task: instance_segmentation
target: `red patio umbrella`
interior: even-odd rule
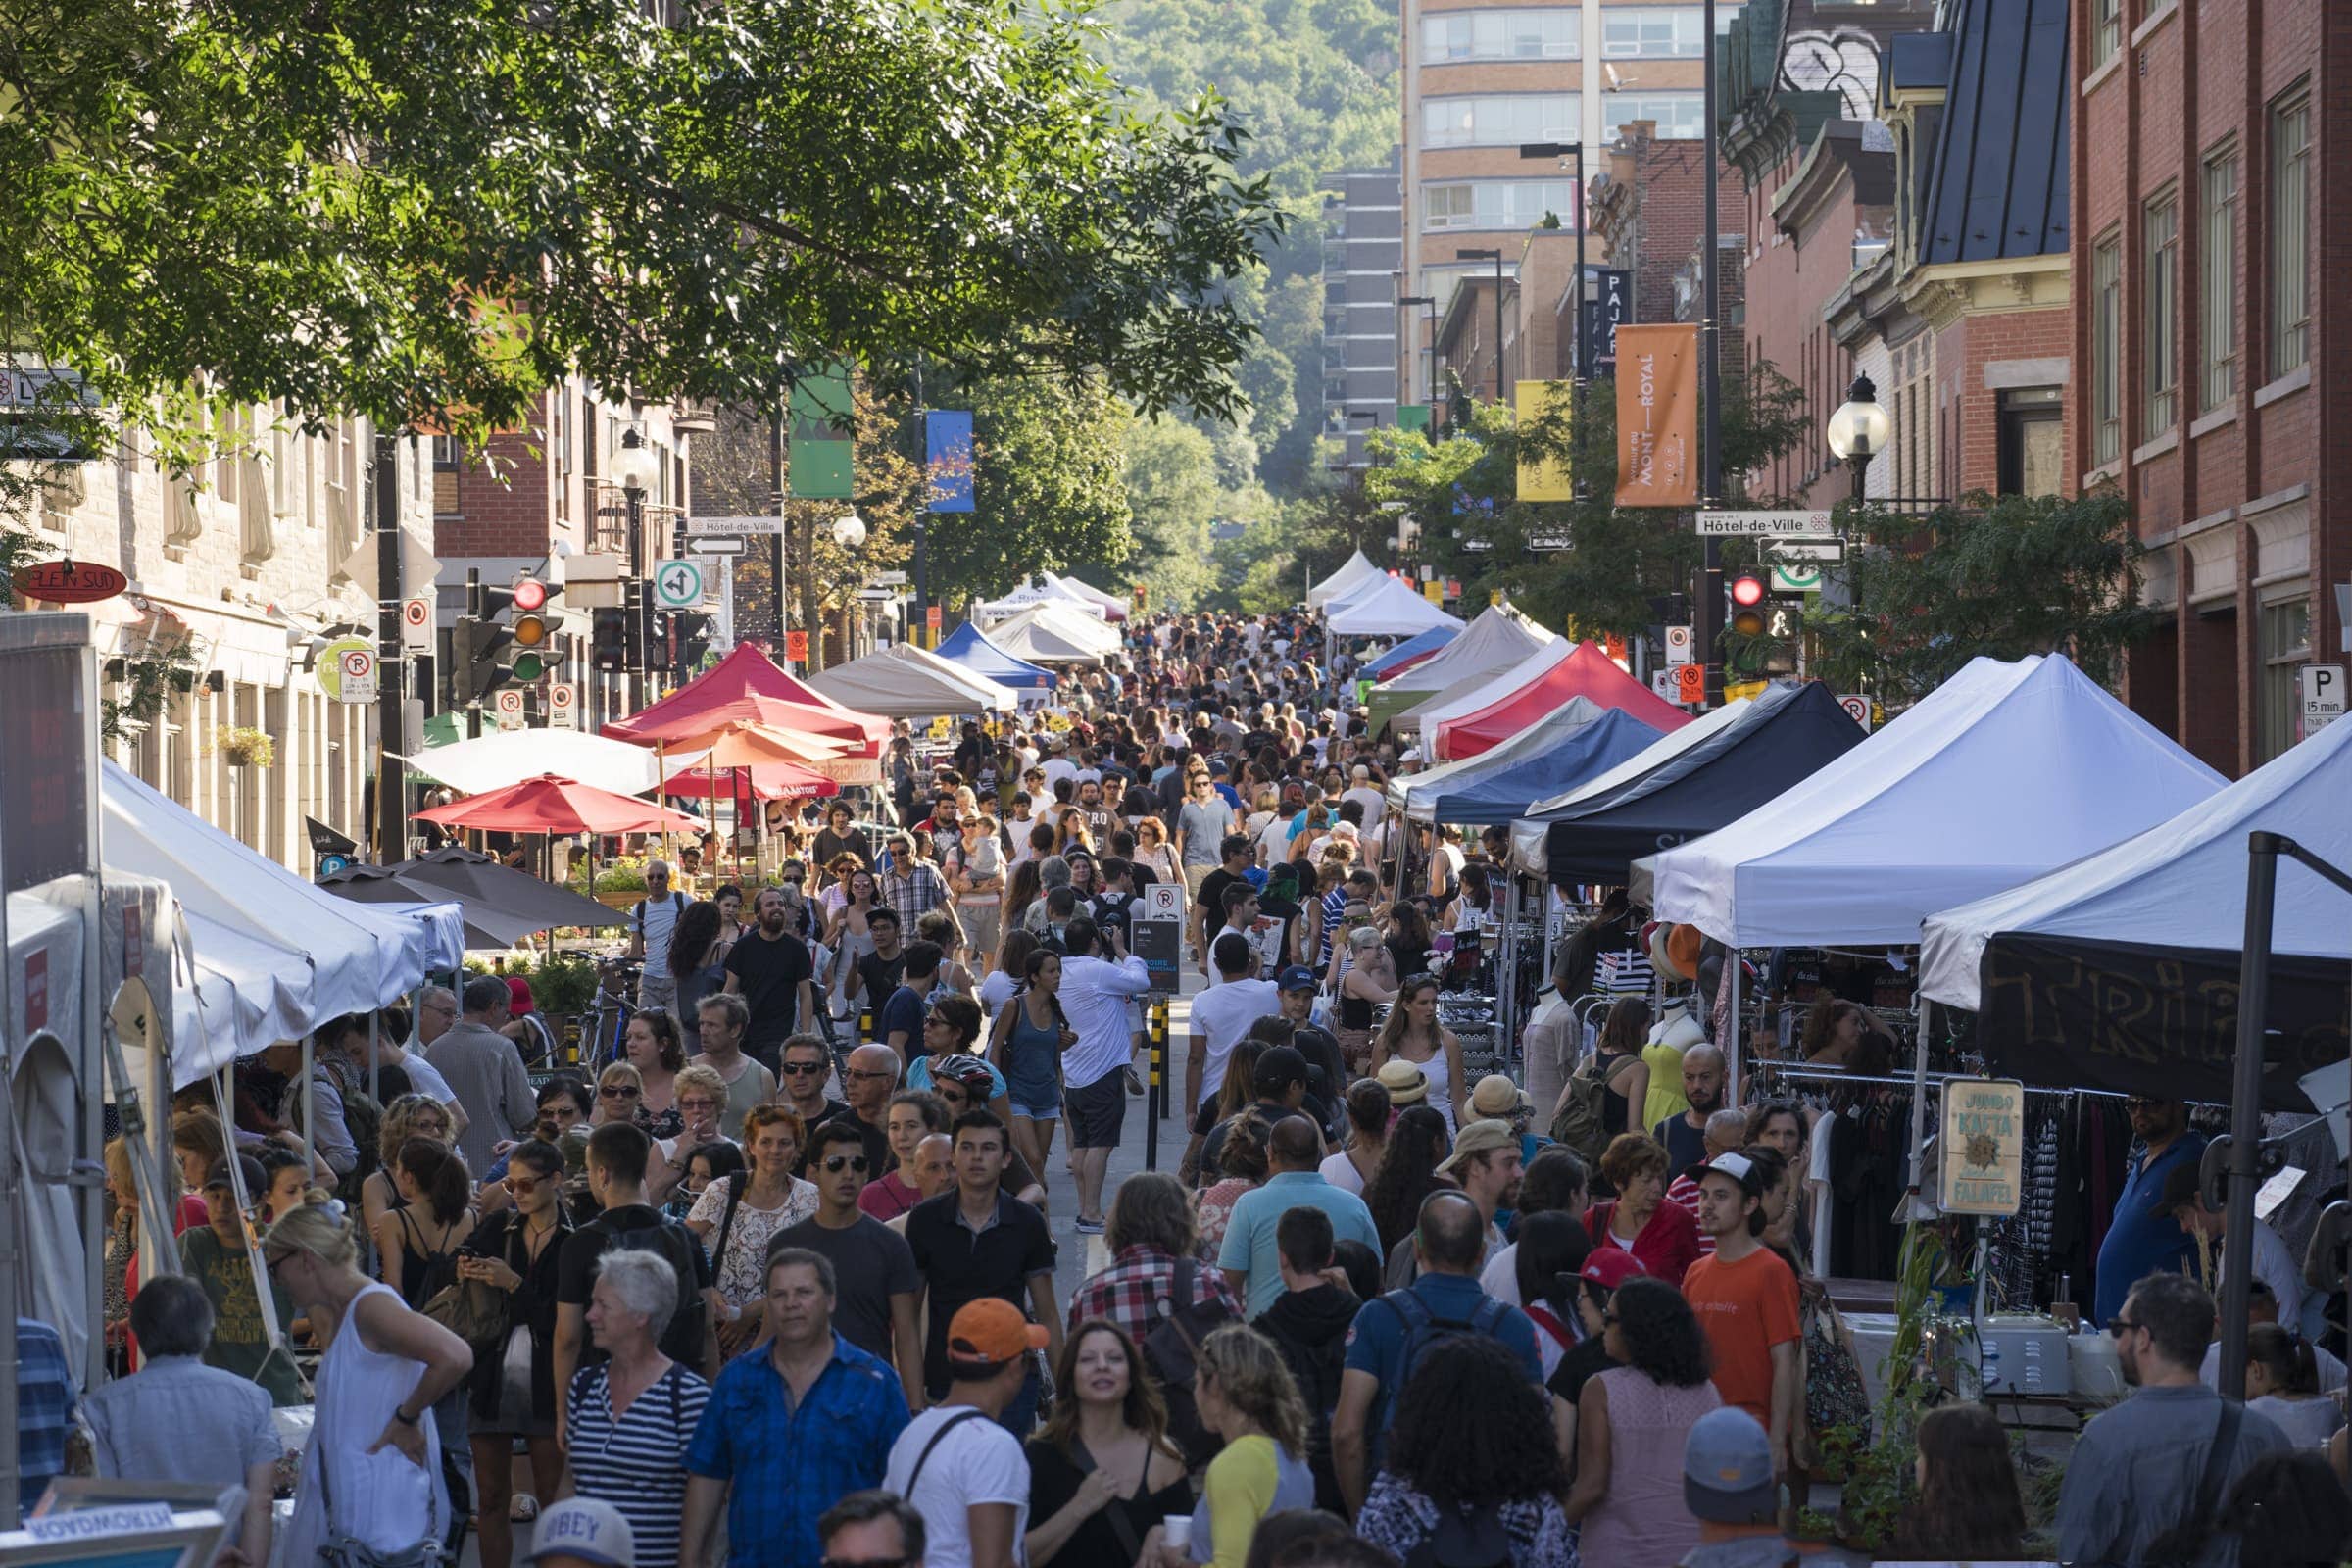
[[[416,814],[417,818],[474,830],[564,835],[639,832],[699,832],[704,824],[695,817],[644,800],[608,791],[549,773]]]

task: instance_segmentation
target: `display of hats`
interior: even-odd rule
[[[1666,942],[1666,948],[1674,969],[1686,980],[1696,980],[1705,940],[1703,934],[1695,925],[1678,924],[1671,927]]]
[[[1661,977],[1670,980],[1687,980],[1690,978],[1677,967],[1670,955],[1668,943],[1673,927],[1661,921],[1648,927],[1644,937],[1644,945],[1654,968]]]

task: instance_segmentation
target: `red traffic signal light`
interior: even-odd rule
[[[1730,586],[1730,596],[1734,605],[1744,608],[1760,605],[1766,596],[1767,590],[1762,580],[1752,575],[1743,575],[1735,579]]]
[[[526,576],[517,578],[512,590],[514,609],[524,612],[535,612],[544,608],[549,598],[547,585],[538,579]]]

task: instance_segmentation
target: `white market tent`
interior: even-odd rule
[[[1305,597],[1310,610],[1321,610],[1332,601],[1344,597],[1372,577],[1387,575],[1359,550],[1329,576],[1308,588]]]
[[[1753,699],[1741,696],[1668,733],[1615,767],[1574,789],[1531,806],[1529,818],[1516,821],[1510,827],[1513,866],[1524,874],[1541,877],[1546,874],[1546,849],[1549,821],[1545,818],[1587,799],[1595,799],[1655,768],[1720,731],[1740,722],[1752,707]]]
[[[1516,662],[1455,683],[1398,715],[1396,723],[1400,740],[1419,744],[1429,756],[1440,726],[1446,721],[1479,711],[1538,681],[1574,653],[1578,644],[1570,639],[1557,637]]]
[[[1382,572],[1344,596],[1324,605],[1327,631],[1334,636],[1410,636],[1437,626],[1461,627],[1463,623],[1400,581]]]
[[[1087,604],[1099,617],[1113,622],[1124,621],[1128,615],[1128,603],[1076,578],[1047,571],[1040,573],[1048,584]]]
[[[989,640],[1008,655],[1035,663],[1093,663],[1119,651],[1123,644],[1120,634],[1074,605],[1033,604],[987,630]]]
[[[1928,917],[1921,963],[1921,990],[1929,999],[1973,1011],[1981,1009],[1981,957],[1995,932],[2143,947],[2238,952],[2244,941],[2248,833],[2259,830],[2280,833],[2336,866],[2352,866],[2352,722],[2333,723],[2253,772],[2135,836],[2028,882]],[[2343,960],[2352,959],[2352,901],[2298,864],[2281,858],[2276,884],[2273,953]]]
[[[1468,678],[1515,665],[1562,639],[1534,623],[1507,605],[1494,605],[1480,612],[1454,640],[1429,659],[1403,672],[1383,687],[1435,692]]]
[[[660,759],[655,749],[583,731],[549,728],[495,731],[408,755],[403,759],[438,781],[467,795],[480,794],[550,773],[618,794],[637,795],[653,789],[661,779]]]
[[[903,717],[1012,711],[1017,706],[1016,693],[956,662],[907,644],[895,644],[851,662],[808,676],[807,684],[819,693],[860,712]]]
[[[1097,604],[1086,595],[1056,579],[1050,573],[1042,573],[1037,583],[1024,582],[999,600],[980,603],[974,607],[974,613],[984,622],[1009,616],[1034,606],[1045,604],[1073,608],[1098,619],[1103,618]]]
[[[2058,655],[2006,662],[1980,658],[1885,728],[1794,788],[1713,833],[1636,863],[1652,878],[1652,906],[1660,919],[1689,923],[1734,948],[1916,943],[1927,915],[2018,885],[2165,820],[2216,793],[2222,777],[2141,719]]]

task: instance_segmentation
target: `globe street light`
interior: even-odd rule
[[[862,546],[866,540],[868,531],[861,518],[853,513],[837,517],[831,525],[832,536],[836,544],[844,550],[855,550]]]
[[[1851,466],[1853,474],[1852,499],[1858,504],[1865,500],[1865,474],[1870,460],[1886,448],[1891,437],[1891,418],[1877,400],[1875,385],[1867,375],[1858,374],[1850,386],[1848,399],[1832,414],[1827,428],[1827,441],[1835,456]]]

